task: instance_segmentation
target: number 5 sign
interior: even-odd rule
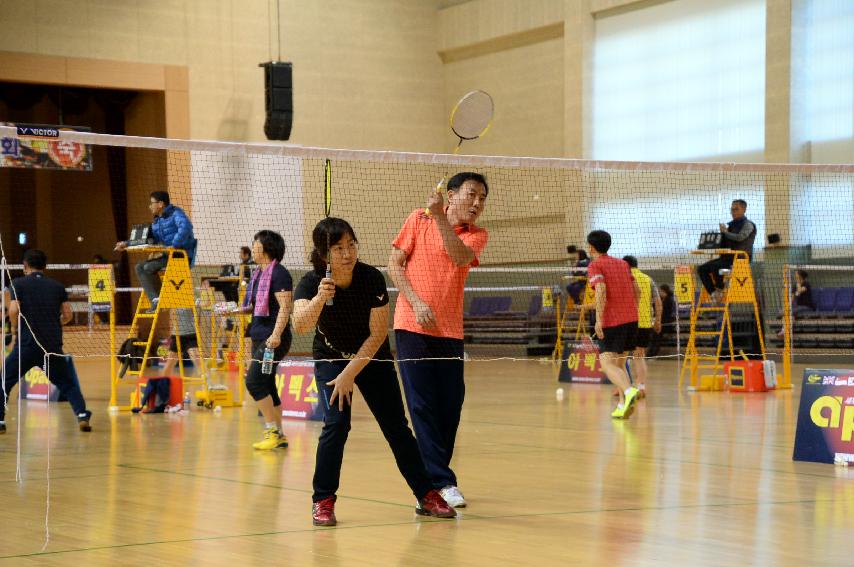
[[[695,294],[694,283],[690,266],[676,266],[675,273],[676,296],[678,304],[693,304]]]
[[[89,270],[88,276],[89,292],[89,302],[94,312],[101,312],[110,311],[112,304],[115,287],[114,282],[113,269],[111,265],[93,265]]]

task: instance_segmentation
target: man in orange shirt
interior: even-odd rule
[[[451,506],[464,507],[467,503],[457,487],[457,479],[450,466],[465,393],[463,354],[463,289],[470,267],[478,265],[478,258],[488,241],[488,232],[474,224],[483,211],[489,187],[483,175],[471,172],[455,174],[448,182],[448,206],[439,192],[432,193],[428,201],[429,215],[422,208],[410,214],[394,241],[388,267],[390,276],[399,290],[394,319],[397,356],[407,402],[420,451],[434,486]]]

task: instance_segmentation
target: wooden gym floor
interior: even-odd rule
[[[551,368],[536,362],[469,362],[467,396],[454,464],[469,505],[455,521],[416,518],[413,500],[363,400],[356,395],[354,422],[346,452],[337,510],[338,528],[313,528],[310,513],[311,478],[320,423],[286,422],[291,448],[273,453],[254,452],[251,446],[262,430],[253,408],[227,409],[220,414],[199,410],[188,416],[108,414],[105,363],[78,361],[83,388],[95,413],[92,434],[79,433],[67,404],[25,403],[21,430],[23,483],[15,483],[17,408],[10,409],[8,434],[0,438],[0,490],[4,507],[0,536],[0,565],[246,565],[282,563],[292,565],[854,565],[854,470],[791,461],[799,390],[745,395],[714,393],[677,395],[674,362],[652,362],[651,393],[628,423],[610,420],[611,388],[604,386],[565,386],[566,399],[557,402]],[[49,448],[50,541],[43,552]]]

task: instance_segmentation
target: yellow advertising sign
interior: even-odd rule
[[[678,304],[693,304],[695,295],[694,282],[690,266],[677,266],[675,270],[675,292]]]
[[[733,265],[728,293],[728,300],[731,304],[735,302],[742,303],[755,303],[756,301],[754,284],[750,267],[749,260],[745,258],[736,258]]]
[[[583,300],[583,305],[587,306],[591,305],[595,305],[596,301],[596,293],[594,288],[588,284],[585,287],[584,295]]]
[[[183,255],[174,255],[169,259],[163,279],[159,304],[160,309],[171,308],[194,308],[195,300],[192,278],[187,257]]]

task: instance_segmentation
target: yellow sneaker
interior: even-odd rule
[[[612,412],[611,417],[617,419],[623,419],[627,416],[625,415],[626,409],[623,404],[619,404]]]
[[[264,437],[261,441],[253,444],[253,448],[259,450],[272,450],[278,448],[284,448],[288,446],[287,437],[274,428],[265,430]]]
[[[619,404],[614,410],[611,415],[612,418],[623,419],[628,419],[632,414],[637,401],[639,397],[640,392],[636,387],[631,387],[625,395],[625,400],[623,404]]]
[[[634,387],[630,387],[628,391],[625,395],[625,402],[624,400],[625,410],[624,419],[629,418],[633,412],[641,391]]]

